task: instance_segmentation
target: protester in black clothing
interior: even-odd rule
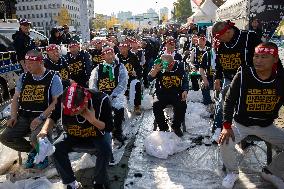
[[[53,44],[60,45],[62,42],[62,38],[60,32],[58,28],[52,28],[52,29],[50,33],[51,37],[49,39],[49,44]]]
[[[47,131],[51,130],[54,124],[61,118],[62,123],[65,131],[60,138],[62,139],[55,142],[55,152],[53,155],[55,166],[62,180],[63,184],[67,185],[67,189],[82,189],[81,183],[77,182],[74,174],[68,154],[74,151],[73,147],[80,148],[91,148],[96,150],[95,154],[97,158],[94,173],[94,189],[100,189],[107,187],[108,181],[107,167],[111,156],[111,142],[110,133],[113,128],[113,122],[111,105],[109,99],[106,94],[100,92],[96,92],[84,88],[75,83],[74,83],[64,91],[62,98],[63,108],[61,108],[61,102],[58,103],[52,115],[47,120],[38,136],[38,137],[42,137],[46,136]]]
[[[72,40],[72,37],[69,31],[69,27],[66,23],[63,27],[63,32],[61,36],[62,38],[62,43],[65,44],[70,44]]]
[[[142,77],[142,68],[137,57],[137,56],[130,52],[130,48],[127,42],[121,42],[119,45],[120,54],[119,52],[117,55],[117,57],[120,63],[124,64],[128,72],[129,79],[128,82],[128,89],[126,92],[126,96],[130,96],[129,95],[130,92],[134,92],[135,93],[134,106],[134,111],[136,115],[140,115],[141,113],[141,106],[140,108],[141,102],[141,85],[140,80]],[[135,82],[135,91],[130,91],[131,84],[131,82]]]
[[[206,37],[205,37],[201,35],[201,36],[198,37],[198,45],[195,47],[193,47],[191,53],[190,57],[190,61],[189,68],[190,66],[191,76],[192,88],[194,91],[198,91],[200,87],[198,82],[200,79],[200,74],[197,73],[199,70],[203,55],[206,51],[210,50],[210,48],[206,46]]]
[[[254,49],[257,45],[261,43],[261,39],[257,36],[255,32],[251,31],[241,30],[234,26],[234,23],[228,21],[226,22],[218,22],[213,26],[212,31],[214,38],[220,42],[216,54],[217,54],[216,61],[216,76],[214,86],[215,90],[220,91],[221,89],[221,80],[223,77],[223,85],[220,98],[216,108],[217,112],[215,118],[213,128],[219,128],[217,132],[220,132],[222,125],[222,115],[223,101],[230,83],[237,72],[240,66],[246,65],[251,66]]]
[[[252,67],[245,66],[241,67],[239,71],[234,77],[227,93],[224,105],[224,116],[223,129],[220,135],[219,140],[222,158],[228,174],[223,180],[222,185],[227,188],[233,188],[234,184],[239,178],[238,164],[236,159],[237,155],[234,153],[235,145],[249,135],[254,135],[273,145],[275,145],[282,150],[284,149],[284,131],[280,128],[275,126],[273,122],[278,116],[279,111],[284,103],[284,91],[283,87],[284,83],[284,73],[276,69],[279,57],[277,45],[273,43],[262,43],[255,48]],[[266,180],[273,183],[276,188],[284,188],[283,166],[284,154],[283,152],[275,156],[271,164],[264,168],[261,176]]]
[[[90,57],[89,53],[83,50],[80,50],[80,45],[77,41],[73,41],[69,44],[69,48],[70,52],[67,53],[66,58],[66,59],[68,63],[70,78],[80,85],[87,88],[89,79],[92,69]]]
[[[261,39],[263,35],[263,32],[260,25],[260,20],[256,18],[255,17],[252,21],[250,28],[250,30],[255,31],[256,35]]]
[[[122,128],[122,124],[124,117],[124,99],[125,99],[124,95],[127,88],[128,78],[128,73],[124,65],[114,58],[115,56],[113,48],[107,47],[102,50],[102,56],[104,59],[103,63],[98,65],[92,72],[89,83],[89,88],[98,91],[108,94],[111,100],[114,114],[114,123],[113,138],[118,140],[118,141],[123,143],[126,138],[123,134]]]
[[[35,48],[35,44],[33,39],[29,36],[30,26],[31,28],[31,22],[26,19],[22,19],[20,22],[20,26],[19,31],[16,32],[12,37],[14,41],[13,43],[17,56],[18,60],[20,63],[24,72],[26,72],[25,60],[25,56],[28,51],[33,49]]]
[[[98,39],[91,41],[92,46],[93,44],[94,46],[94,48],[93,49],[89,49],[89,52],[92,58],[92,64],[93,62],[92,68],[96,68],[99,64],[103,62],[102,54],[102,50],[103,44],[102,40]]]
[[[71,84],[69,83],[71,82],[75,82],[70,79],[69,81],[70,76],[69,75],[69,71],[68,64],[66,60],[63,56],[60,55],[59,48],[58,46],[54,44],[51,44],[46,48],[47,56],[44,60],[44,64],[45,68],[50,69],[48,70],[53,70],[58,72],[62,80],[62,82],[64,89]]]
[[[175,61],[171,54],[165,54],[161,56],[161,62],[155,65],[153,69],[150,72],[148,77],[149,81],[156,79],[156,94],[158,100],[154,102],[153,107],[153,111],[155,119],[160,131],[168,131],[168,126],[166,122],[163,109],[165,109],[167,105],[173,105],[174,118],[173,122],[171,126],[177,136],[181,137],[183,134],[180,128],[185,116],[186,109],[186,105],[187,93],[189,89],[188,82],[188,77],[184,69],[184,65],[178,61]]]

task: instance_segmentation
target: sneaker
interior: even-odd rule
[[[267,181],[273,184],[276,188],[280,189],[284,189],[284,181],[280,178],[272,174],[267,168],[263,168],[261,175],[262,178]]]
[[[36,154],[36,150],[35,149],[28,154],[28,158],[26,162],[25,163],[25,168],[29,169],[27,168],[33,168],[34,166],[34,162]]]
[[[183,133],[180,128],[173,128],[174,133],[179,137],[182,137],[183,135]]]
[[[141,115],[142,114],[141,109],[141,107],[139,106],[135,106],[134,109],[135,114],[137,115]]]
[[[211,138],[212,140],[213,141],[218,142],[221,131],[221,128],[217,128]]]
[[[44,168],[48,167],[49,163],[48,158],[47,156],[43,161],[35,165],[36,168],[39,169],[46,169]]]
[[[222,184],[222,186],[228,189],[232,189],[235,183],[239,178],[239,174],[234,173],[230,173],[223,179]]]
[[[82,184],[79,182],[75,181],[67,185],[66,189],[83,189]]]

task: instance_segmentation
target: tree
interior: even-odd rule
[[[114,24],[118,24],[119,23],[118,19],[113,16],[108,20],[107,19],[106,23],[107,28],[113,27]]]
[[[187,22],[187,18],[191,16],[193,14],[192,11],[191,4],[191,0],[178,0],[176,1],[178,2],[174,3],[175,17],[178,21],[178,22],[185,23]]]
[[[98,29],[105,28],[106,26],[106,20],[102,14],[95,14],[95,17],[92,21],[91,28],[94,29]]]
[[[66,24],[69,25],[70,25],[71,21],[71,18],[67,8],[63,7],[61,7],[61,9],[59,11],[59,15],[54,17],[54,21],[55,19],[58,23],[58,24],[62,26]]]
[[[128,21],[126,21],[122,23],[122,26],[123,28],[134,29],[136,28],[136,25],[135,24]]]

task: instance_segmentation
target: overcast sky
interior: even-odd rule
[[[159,9],[163,7],[168,7],[170,11],[171,10],[173,6],[173,2],[177,1],[175,0],[94,0],[94,3],[95,13],[100,13],[110,15],[114,12],[115,14],[119,12],[120,11],[130,11],[134,14],[142,13],[147,11],[147,9],[152,8],[158,12]]]

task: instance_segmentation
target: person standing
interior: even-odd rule
[[[20,23],[20,26],[19,31],[18,31],[14,34],[13,34],[12,38],[14,41],[13,40],[13,45],[15,49],[17,56],[18,61],[21,65],[23,71],[26,72],[27,72],[27,70],[25,64],[25,56],[28,51],[36,48],[34,40],[30,37],[30,31],[31,23],[29,20],[25,19],[21,19],[19,23]]]

